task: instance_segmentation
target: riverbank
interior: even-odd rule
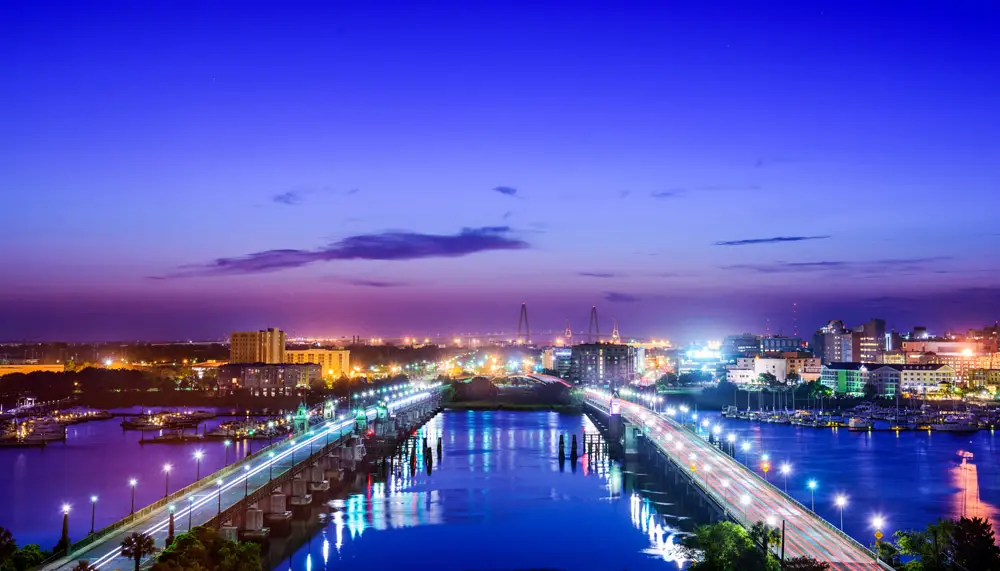
[[[527,411],[531,412],[546,411],[558,412],[565,414],[577,414],[582,413],[582,405],[570,404],[519,403],[510,403],[486,401],[466,401],[464,402],[451,402],[444,405],[445,410],[468,411]]]

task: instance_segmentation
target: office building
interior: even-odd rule
[[[853,359],[866,363],[877,363],[881,355],[887,348],[887,337],[885,321],[881,319],[873,319],[863,324],[855,327],[852,336],[852,349]]]
[[[764,337],[760,339],[760,351],[763,353],[779,353],[797,351],[803,350],[804,345],[802,339],[795,337],[771,336],[769,337]]]
[[[265,330],[246,332],[232,332],[230,339],[230,363],[254,363],[277,364],[285,362],[285,356],[286,336],[285,332],[278,329],[271,328]]]
[[[823,363],[835,363],[854,362],[854,332],[848,330],[840,320],[831,321],[814,335],[814,354],[822,359]]]
[[[760,354],[760,340],[759,336],[749,333],[743,333],[743,334],[727,336],[722,343],[721,348],[722,357],[724,360],[731,361],[741,357],[751,357]]]
[[[568,378],[570,373],[573,352],[572,348],[566,347],[556,347],[545,349],[542,353],[542,364],[543,368],[551,371],[555,371],[560,378]]]
[[[954,370],[949,365],[933,364],[905,364],[903,365],[887,365],[873,366],[870,372],[870,380],[876,384],[880,395],[888,397],[894,397],[898,389],[902,394],[919,395],[940,392],[943,383],[953,384],[955,380]]]
[[[336,379],[349,373],[350,369],[350,351],[345,349],[327,349],[312,348],[303,350],[285,350],[285,362],[292,364],[319,364],[322,377],[329,379]]]
[[[217,384],[221,392],[230,393],[237,391],[247,391],[250,395],[270,397],[294,395],[297,390],[322,386],[322,377],[319,364],[287,364],[241,363],[223,365],[218,368],[217,377]]]
[[[631,381],[635,378],[637,370],[637,353],[635,347],[623,344],[597,343],[588,343],[572,346],[570,378],[576,382],[617,383],[623,384]]]
[[[869,367],[863,363],[851,362],[823,364],[821,371],[820,382],[831,389],[834,393],[859,396],[864,394],[864,386],[870,379]]]

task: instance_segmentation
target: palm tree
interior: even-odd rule
[[[121,546],[123,555],[132,559],[135,564],[134,571],[139,571],[141,561],[146,556],[155,553],[156,549],[154,541],[148,534],[134,532],[125,538],[122,542]]]
[[[781,532],[776,528],[766,524],[765,522],[759,521],[752,525],[749,534],[752,541],[756,544],[766,549],[773,547],[780,547],[781,543]]]
[[[89,562],[85,560],[80,560],[77,564],[71,571],[95,571],[95,569],[89,565]]]

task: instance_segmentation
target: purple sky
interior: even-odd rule
[[[801,333],[833,317],[855,322],[878,315],[902,330],[919,323],[942,329],[982,325],[1000,316],[1000,104],[1000,5],[991,1],[631,2],[627,6],[593,2],[402,3],[56,2],[8,1],[0,14],[1,77],[0,212],[0,339],[217,338],[233,329],[279,326],[294,334],[421,334],[514,329],[521,300],[528,303],[534,329],[586,328],[589,306],[596,304],[606,328],[618,316],[624,334],[689,338],[747,330],[791,333],[794,301]]]

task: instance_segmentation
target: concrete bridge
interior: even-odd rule
[[[223,536],[232,539],[264,541],[272,534],[281,535],[290,530],[291,519],[310,516],[312,505],[325,499],[331,489],[331,481],[341,478],[344,471],[352,471],[364,457],[364,442],[354,433],[357,425],[370,423],[383,433],[408,429],[427,420],[439,407],[441,390],[439,386],[402,396],[379,407],[369,407],[354,417],[344,415],[326,420],[291,438],[283,439],[136,512],[132,515],[73,544],[65,555],[46,562],[40,569],[45,571],[70,570],[81,560],[88,561],[92,568],[104,570],[131,569],[134,563],[121,555],[121,541],[133,532],[149,534],[161,549],[172,540],[172,536],[199,525],[210,525],[218,528]]]
[[[892,569],[877,560],[875,553],[865,547],[706,440],[667,416],[655,413],[640,405],[622,400],[600,389],[586,389],[586,403],[590,409],[608,420],[607,426],[613,440],[623,447],[626,454],[638,453],[641,444],[649,444],[666,459],[666,469],[674,474],[681,474],[707,499],[712,502],[729,518],[747,528],[760,521],[782,530],[784,537],[782,554],[786,557],[806,556],[829,563],[832,569],[855,570]]]

